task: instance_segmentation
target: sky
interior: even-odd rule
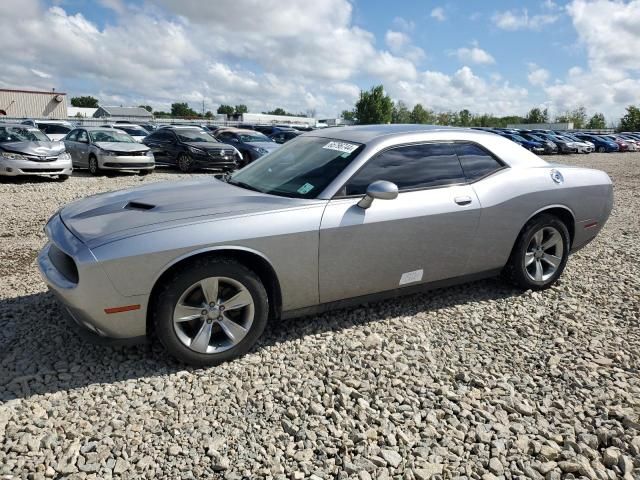
[[[292,112],[314,112],[318,118],[334,117],[353,106],[361,90],[381,83],[394,101],[402,101],[411,107],[417,103],[437,111],[462,110],[500,115],[524,114],[532,107],[548,108],[552,116],[584,104],[589,114],[602,111],[610,122],[619,119],[627,105],[640,103],[640,1],[583,0],[481,1],[295,0],[1,0],[0,9],[0,88],[54,88],[72,96],[93,95],[104,105],[152,105],[155,109],[168,110],[172,102],[187,102],[195,110],[215,110],[221,104],[246,104],[253,113],[280,107]]]

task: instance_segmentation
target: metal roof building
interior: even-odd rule
[[[0,117],[4,116],[16,118],[40,118],[63,119],[67,119],[67,113],[66,94],[54,91],[41,91],[10,89],[0,89]]]
[[[116,117],[126,119],[151,120],[153,117],[152,113],[141,107],[136,107],[100,106],[93,115],[94,118],[112,118]]]

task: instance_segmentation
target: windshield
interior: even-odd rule
[[[285,144],[280,148],[268,154],[235,173],[228,183],[253,190],[275,195],[299,198],[314,198],[328,186],[353,160],[360,153],[364,146],[360,144],[316,137],[300,137]]]
[[[9,142],[34,141],[42,141],[49,142],[50,140],[47,136],[38,129],[34,127],[27,126],[21,127],[10,127],[2,126],[0,129],[0,143]]]
[[[512,135],[512,139],[513,138],[519,141],[526,142],[527,140],[521,136],[517,135]]]
[[[116,128],[125,132],[131,135],[140,136],[144,136],[149,135],[147,131],[140,127],[128,127],[130,126],[124,127],[118,125]]]
[[[174,131],[180,140],[184,142],[218,142],[215,138],[210,135],[202,130],[198,129],[188,130],[176,129]]]
[[[89,131],[90,137],[93,143],[102,142],[107,142],[130,143],[136,143],[135,140],[126,133],[111,129],[107,130]]]
[[[257,133],[247,134],[238,134],[239,137],[241,141],[246,143],[251,142],[272,142],[272,140],[268,137],[260,133],[256,132]]]

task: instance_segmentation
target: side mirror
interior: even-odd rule
[[[374,199],[389,200],[397,198],[398,194],[398,188],[396,184],[388,181],[376,181],[367,186],[366,195],[358,202],[358,206],[364,209],[368,209],[371,205]]]

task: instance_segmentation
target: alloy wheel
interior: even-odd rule
[[[190,156],[186,154],[181,154],[178,160],[178,166],[180,170],[184,173],[188,173],[191,171],[192,167],[192,160]]]
[[[242,341],[249,331],[254,319],[255,310],[254,301],[248,289],[241,283],[236,280],[225,277],[210,277],[199,281],[186,289],[179,299],[174,309],[173,318],[174,330],[179,340],[187,347],[197,352],[207,354],[218,353],[228,350]]]
[[[97,160],[95,157],[91,157],[89,160],[89,170],[91,174],[96,175],[98,172],[98,167]]]
[[[538,282],[544,282],[550,279],[558,270],[562,262],[564,247],[563,239],[561,234],[555,227],[546,226],[537,231],[532,237],[527,247],[524,257],[524,264],[527,275],[531,280]]]

